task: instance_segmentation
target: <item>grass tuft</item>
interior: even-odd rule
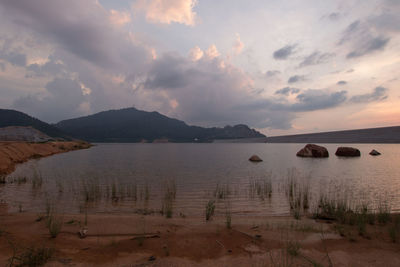
[[[209,221],[214,214],[215,208],[215,201],[213,200],[209,200],[207,204],[206,205],[206,221]]]

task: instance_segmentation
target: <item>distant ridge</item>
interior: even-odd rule
[[[266,143],[400,143],[400,126],[393,126],[391,127],[387,127],[373,128],[352,130],[338,131],[315,133],[281,136],[266,137]]]
[[[253,129],[251,129],[246,125],[241,124],[233,126],[227,126],[223,128],[206,128],[195,126],[189,126],[185,122],[165,116],[157,112],[149,112],[138,110],[134,108],[124,108],[124,109],[104,111],[88,116],[66,120],[59,122],[55,126],[64,132],[76,138],[82,139],[91,142],[211,142],[216,139],[262,138],[266,136]]]
[[[57,128],[49,124],[32,117],[22,112],[14,110],[6,109],[0,109],[0,128],[12,126],[18,126],[31,127],[51,137],[58,139],[70,139],[67,135]]]

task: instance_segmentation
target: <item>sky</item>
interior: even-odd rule
[[[105,110],[132,107],[148,111],[155,111],[182,120],[191,125],[218,127],[243,123],[269,136],[291,134],[400,125],[400,0],[251,0],[68,0],[0,0],[0,107],[19,110],[49,123],[55,123],[61,120],[88,115]]]

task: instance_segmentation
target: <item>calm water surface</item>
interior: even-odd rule
[[[296,177],[302,185],[308,185],[311,193],[311,202],[315,205],[321,192],[333,195],[346,195],[349,200],[355,202],[368,202],[372,207],[383,201],[389,202],[393,212],[400,212],[400,145],[384,144],[354,144],[350,145],[360,149],[362,156],[358,158],[339,158],[334,155],[338,144],[326,144],[331,156],[325,159],[296,158],[296,153],[304,144],[237,144],[221,143],[219,144],[98,144],[90,149],[70,152],[28,162],[18,166],[16,171],[8,177],[9,181],[21,177],[28,177],[28,183],[0,185],[0,200],[8,203],[9,211],[16,212],[20,209],[33,212],[42,212],[49,201],[55,202],[60,212],[77,213],[87,206],[90,212],[128,213],[143,209],[158,211],[161,207],[167,184],[176,186],[176,198],[174,202],[174,216],[179,214],[192,215],[203,215],[206,203],[214,197],[217,186],[226,193],[222,199],[216,198],[217,212],[222,212],[228,208],[236,215],[288,215],[290,210],[285,195],[288,172],[296,173]],[[255,183],[262,184],[271,180],[273,190],[271,197],[260,197],[251,190]],[[253,153],[258,155],[265,161],[255,164],[247,160]],[[85,202],[85,190],[97,195],[95,201]],[[42,176],[43,185],[34,187],[31,180]],[[373,157],[368,154],[373,148],[383,153],[377,157]]]

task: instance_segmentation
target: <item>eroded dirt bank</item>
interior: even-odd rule
[[[72,141],[62,142],[58,141],[56,142],[37,143],[19,142],[0,142],[0,175],[5,175],[10,173],[14,171],[16,164],[21,163],[33,158],[37,158],[44,157],[59,153],[62,153],[74,150],[89,148],[91,144],[81,141]]]

